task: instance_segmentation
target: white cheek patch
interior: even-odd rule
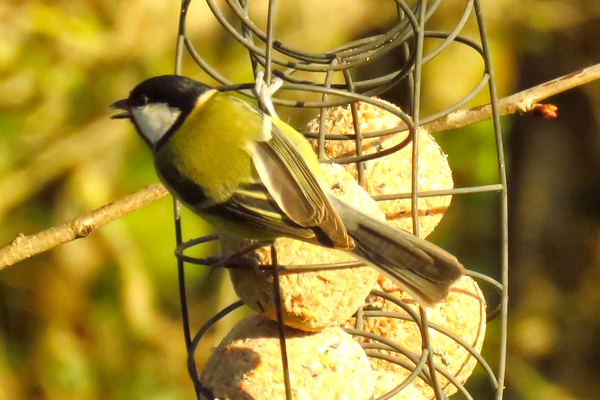
[[[140,132],[151,144],[155,144],[166,134],[176,121],[181,112],[179,109],[170,107],[165,103],[157,103],[153,104],[149,104],[143,107],[133,108],[131,112]]]

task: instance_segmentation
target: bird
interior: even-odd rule
[[[378,270],[408,292],[421,306],[428,307],[440,302],[447,297],[451,285],[466,272],[456,257],[436,245],[369,215],[330,194],[323,183],[323,173],[312,147],[303,135],[287,124],[239,98],[200,82],[180,75],[162,75],[147,79],[132,89],[127,98],[114,102],[110,108],[121,111],[110,118],[128,119],[151,151],[157,175],[168,191],[189,209],[214,226],[216,230],[244,238],[270,243],[281,236],[347,252],[360,261]]]

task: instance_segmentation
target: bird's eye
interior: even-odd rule
[[[140,108],[145,106],[147,105],[149,100],[147,99],[149,98],[144,95],[139,95],[133,99],[132,106]]]

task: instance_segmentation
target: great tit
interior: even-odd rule
[[[189,78],[173,75],[152,77],[132,89],[128,98],[116,102],[110,107],[124,111],[111,118],[129,119],[152,152],[157,175],[170,193],[190,209],[220,230],[249,239],[272,241],[281,236],[348,252],[358,259],[379,270],[409,292],[422,306],[429,306],[443,300],[448,294],[450,285],[464,275],[464,268],[456,258],[444,250],[403,230],[395,228],[366,214],[329,194],[323,184],[318,160],[310,144],[301,134],[285,123],[266,114],[244,101]]]

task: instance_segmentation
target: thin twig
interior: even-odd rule
[[[103,206],[89,213],[73,219],[67,222],[29,236],[20,235],[9,244],[0,249],[0,269],[51,249],[59,245],[88,235],[96,229],[117,218],[169,194],[161,184],[156,183],[112,203]],[[502,99],[499,103],[501,115],[530,112],[540,107],[539,102],[549,97],[600,78],[600,64],[598,64],[561,77]],[[443,131],[457,128],[486,120],[492,117],[490,104],[466,110],[458,110],[444,117],[423,126],[429,132]]]
[[[507,97],[500,100],[499,104],[500,116],[518,113],[525,113],[533,111],[537,109],[540,101],[557,94],[600,78],[600,63],[596,65],[582,69]],[[458,110],[451,113],[444,117],[427,124],[422,127],[429,132],[435,132],[458,128],[475,123],[490,119],[492,114],[491,104],[484,105],[465,110]]]
[[[159,183],[155,183],[141,190],[126,196],[112,203],[107,204],[96,209],[87,214],[77,217],[59,225],[29,236],[21,234],[6,246],[0,249],[0,269],[51,249],[61,244],[85,237],[100,227],[115,219],[120,217],[168,194],[165,188]]]

